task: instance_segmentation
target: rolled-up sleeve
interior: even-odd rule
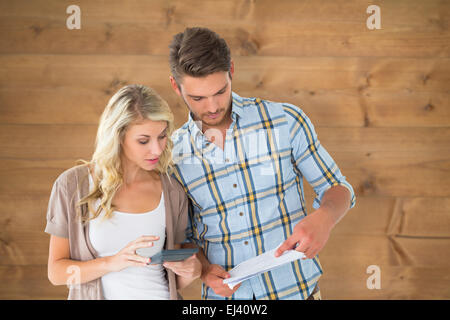
[[[351,197],[351,201],[350,208],[353,208],[356,202],[356,198],[352,186],[348,183],[335,162],[330,155],[320,143],[312,123],[305,113],[299,108],[293,105],[283,105],[286,113],[290,131],[290,138],[291,142],[293,159],[298,170],[313,188],[316,194],[313,205],[315,209],[319,208],[324,194],[330,187],[340,185],[345,187],[350,191]]]
[[[59,237],[68,238],[69,236],[68,228],[69,200],[67,196],[67,190],[64,184],[58,178],[53,185],[48,205],[46,217],[47,219],[47,223],[45,228],[45,232]]]

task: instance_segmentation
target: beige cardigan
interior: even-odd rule
[[[89,223],[83,224],[79,218],[81,214],[75,204],[89,192],[89,182],[88,177],[89,171],[87,165],[79,165],[65,171],[58,177],[53,186],[48,206],[45,232],[60,237],[68,238],[70,247],[70,259],[84,261],[95,259],[98,255],[90,243],[88,230]],[[166,214],[166,234],[165,249],[173,249],[175,244],[182,243],[185,239],[185,234],[188,216],[188,201],[185,192],[179,183],[171,177],[161,173],[161,178]],[[101,277],[90,282],[79,285],[74,285],[69,288],[68,299],[104,299],[101,286]],[[170,300],[176,300],[181,298],[177,291],[175,274],[170,270],[166,269],[169,286]],[[87,212],[87,204],[81,207],[83,214]]]

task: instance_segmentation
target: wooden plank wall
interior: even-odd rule
[[[141,83],[154,88],[168,101],[176,116],[178,127],[187,119],[187,109],[170,89],[167,59],[169,43],[173,35],[188,26],[206,26],[220,33],[229,43],[236,66],[233,89],[241,95],[293,103],[303,108],[313,121],[322,144],[328,149],[357,193],[357,205],[336,227],[320,257],[325,272],[320,283],[324,299],[450,299],[450,106],[449,102],[450,74],[450,3],[444,0],[336,1],[259,0],[203,1],[184,0],[122,1],[0,0],[0,203],[0,299],[65,299],[67,291],[66,287],[53,287],[47,279],[46,268],[49,236],[44,233],[46,208],[52,184],[57,176],[80,158],[90,159],[99,117],[109,98],[117,89],[126,84]],[[81,30],[68,30],[66,8],[73,3],[81,7]],[[366,9],[371,3],[381,7],[381,30],[368,30]],[[366,285],[369,265],[379,266],[381,271],[381,289],[369,290]],[[199,299],[199,282],[183,291],[186,298]],[[308,185],[307,198],[310,210],[313,194]]]

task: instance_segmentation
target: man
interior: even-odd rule
[[[348,183],[331,157],[320,144],[311,122],[301,109],[291,104],[270,102],[256,98],[243,98],[233,92],[231,87],[234,65],[230,57],[230,51],[225,41],[212,31],[204,28],[189,28],[174,36],[170,49],[171,84],[174,90],[184,101],[190,112],[188,121],[173,135],[174,148],[175,176],[184,187],[192,203],[189,238],[200,247],[199,257],[202,262],[203,299],[305,299],[321,296],[317,284],[322,271],[317,255],[326,243],[333,227],[356,202],[352,186]],[[294,249],[305,253],[307,259],[298,260],[247,280],[232,290],[222,281],[230,276],[228,271],[240,263],[277,247],[282,243],[275,256],[289,249]],[[303,176],[311,184],[317,194],[313,206],[316,211],[306,215],[302,180]]]

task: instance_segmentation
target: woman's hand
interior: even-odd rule
[[[141,248],[152,247],[154,241],[160,240],[158,236],[142,236],[131,242],[125,247],[116,254],[107,258],[107,267],[109,272],[116,272],[128,267],[135,266],[145,266],[150,262],[150,258],[143,257],[136,254],[136,250]]]
[[[176,274],[184,278],[193,280],[200,277],[202,268],[201,264],[195,253],[192,256],[182,261],[163,262],[163,266],[171,270]]]

